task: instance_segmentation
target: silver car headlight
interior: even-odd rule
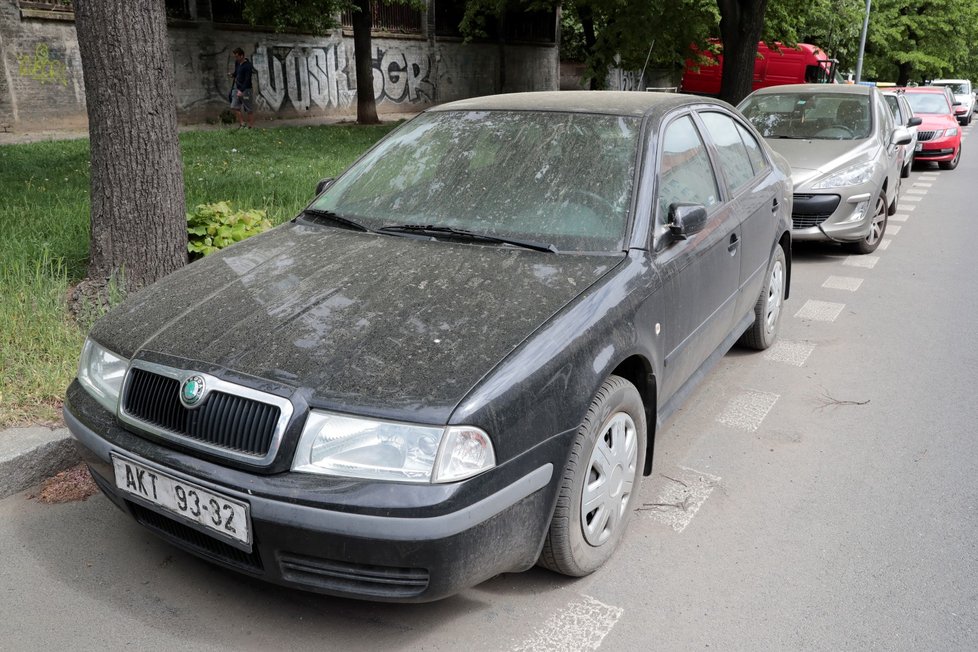
[[[424,426],[347,416],[313,410],[309,414],[296,451],[292,471],[355,478],[419,483],[447,483],[476,475],[495,466],[494,450],[489,436],[478,428],[467,426]]]
[[[81,353],[77,377],[81,386],[109,411],[115,413],[116,411],[123,380],[129,364],[129,360],[115,354],[88,337],[85,342]]]
[[[824,178],[812,186],[812,189],[819,189],[838,188],[859,185],[866,183],[871,180],[875,166],[875,161],[870,161],[854,165],[829,175]]]

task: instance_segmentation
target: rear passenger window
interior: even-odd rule
[[[737,129],[744,144],[755,175],[767,169],[768,165],[761,151],[761,146],[752,134],[745,128],[737,123]]]
[[[664,134],[659,172],[659,191],[658,206],[661,224],[667,220],[669,206],[674,203],[691,203],[700,204],[708,208],[719,203],[719,195],[715,175],[708,154],[692,119],[685,115],[669,124]]]
[[[754,177],[755,172],[747,152],[746,146],[737,130],[737,126],[733,119],[721,113],[709,112],[703,112],[700,116],[718,150],[720,166],[732,188],[738,188]]]

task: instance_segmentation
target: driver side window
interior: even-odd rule
[[[660,235],[667,227],[669,206],[674,203],[687,203],[700,204],[709,208],[719,203],[719,195],[716,177],[704,144],[690,116],[684,116],[675,120],[668,125],[663,136],[658,174],[658,196],[657,205],[656,236]]]

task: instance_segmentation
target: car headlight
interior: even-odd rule
[[[813,189],[818,189],[837,188],[858,185],[866,183],[871,180],[875,166],[875,161],[870,161],[851,166],[827,176],[817,183],[812,186]]]
[[[946,137],[950,137],[954,136],[958,134],[958,128],[954,127],[956,128],[949,128],[945,130],[944,135]]]
[[[478,428],[467,426],[450,426],[432,427],[346,416],[311,410],[299,441],[292,466],[293,471],[345,477],[419,483],[446,483],[470,477],[495,466],[494,450],[489,436]]]
[[[116,411],[123,380],[129,364],[128,360],[117,355],[100,345],[88,337],[85,342],[81,353],[77,377],[81,386],[85,389],[103,406],[114,414]]]

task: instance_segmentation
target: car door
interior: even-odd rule
[[[730,191],[729,201],[740,219],[741,229],[739,295],[734,314],[735,323],[752,310],[763,284],[777,230],[777,212],[779,208],[778,187],[770,173],[771,169],[756,138],[730,114],[713,110],[705,110],[697,113],[716,153],[717,167]]]
[[[662,336],[665,369],[662,377],[661,395],[664,400],[673,394],[725,340],[731,331],[740,277],[740,250],[741,226],[734,205],[722,196],[724,191],[699,129],[689,112],[670,119],[660,131],[656,174],[654,251],[656,264],[662,280]],[[706,207],[708,218],[704,229],[683,239],[671,235],[669,229],[669,207],[675,203],[698,204]]]

